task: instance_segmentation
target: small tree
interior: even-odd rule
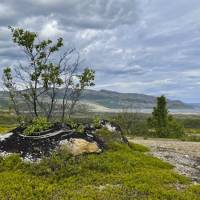
[[[62,98],[63,100],[61,105],[62,115],[62,122],[67,111],[69,117],[79,99],[82,92],[86,87],[94,85],[94,71],[87,67],[82,73],[78,73],[79,63],[80,65],[79,54],[72,48],[68,49],[60,56],[57,55],[63,46],[64,44],[62,38],[58,38],[56,43],[49,39],[40,41],[36,33],[17,28],[10,27],[12,35],[13,42],[19,46],[23,51],[27,59],[25,64],[19,64],[12,72],[11,67],[5,68],[3,77],[4,85],[9,94],[11,100],[15,111],[17,115],[20,115],[19,102],[23,101],[26,105],[26,107],[33,116],[34,117],[41,115],[46,116],[49,120],[51,117],[57,101],[58,88],[64,90]]]
[[[155,129],[155,132],[157,136],[162,137],[178,137],[184,134],[182,125],[177,123],[177,121],[172,117],[174,116],[169,115],[169,112],[167,108],[167,102],[165,96],[162,96],[157,98],[157,103],[156,107],[153,108],[152,117],[148,119],[148,123],[151,128]]]
[[[164,136],[166,132],[168,117],[168,112],[166,98],[163,96],[157,98],[157,106],[153,108],[152,116],[151,121],[152,125],[155,129],[157,134],[160,136]]]

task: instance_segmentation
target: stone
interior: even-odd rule
[[[118,132],[122,133],[121,127],[117,124],[113,122],[111,122],[107,120],[102,119],[101,121],[100,119],[100,126],[106,128],[111,132]]]
[[[90,142],[86,140],[79,138],[71,138],[68,140],[62,140],[60,143],[60,148],[66,150],[71,154],[75,156],[85,153],[98,153],[102,152],[102,148],[101,150],[96,142]]]

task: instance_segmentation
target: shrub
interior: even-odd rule
[[[177,122],[174,118],[172,118],[168,120],[167,131],[167,136],[170,137],[180,138],[181,137],[184,135],[184,128],[182,124]]]
[[[99,116],[95,116],[93,119],[93,124],[95,128],[98,128],[100,125],[100,117]]]
[[[142,113],[133,113],[123,112],[118,114],[112,119],[118,124],[119,124],[122,129],[123,133],[129,135],[148,135],[148,127],[146,121],[141,114]]]
[[[23,132],[26,135],[33,135],[31,134],[35,133],[46,130],[51,127],[51,123],[49,122],[48,122],[47,118],[43,117],[38,117],[33,119],[31,124],[27,126]]]
[[[181,140],[184,141],[189,141],[196,142],[200,142],[200,137],[193,135],[183,135],[185,136],[181,137]]]
[[[64,122],[69,125],[72,129],[76,130],[78,127],[78,125],[74,119],[70,118],[65,118]]]

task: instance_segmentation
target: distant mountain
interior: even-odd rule
[[[189,105],[193,107],[195,109],[200,109],[200,103],[190,103]]]
[[[108,108],[112,109],[133,108],[144,109],[153,108],[156,104],[156,98],[157,97],[148,95],[135,93],[122,93],[106,90],[99,90],[101,91],[93,90],[85,90],[81,96],[81,100],[84,104],[85,101],[87,105],[91,104],[92,105],[97,105]],[[191,109],[195,107],[194,105],[184,103],[184,102],[177,100],[171,100],[167,100],[168,104],[168,108],[173,109]],[[8,96],[7,92],[0,91],[0,106],[1,108],[6,107],[7,104],[8,106]],[[58,90],[57,98],[59,99],[61,98],[64,91],[61,89]]]
[[[98,91],[94,90],[85,90],[83,94],[82,95],[81,100],[86,100],[95,103],[99,104],[106,107],[115,109],[120,108],[127,108],[127,107],[144,109],[145,108],[153,108],[156,104],[156,98],[157,97],[148,95],[135,93],[122,93],[106,90],[102,90]],[[168,104],[168,108],[173,109],[192,109],[193,107],[194,106],[181,102],[183,101],[175,100],[171,100],[167,99]]]

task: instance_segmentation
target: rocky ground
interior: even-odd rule
[[[179,173],[191,178],[194,183],[200,183],[200,142],[186,142],[174,140],[166,139],[148,139],[146,140],[142,138],[135,138],[133,139],[129,138],[130,141],[147,146],[151,149],[151,153],[152,155],[170,163],[175,166],[175,170],[179,172]]]

